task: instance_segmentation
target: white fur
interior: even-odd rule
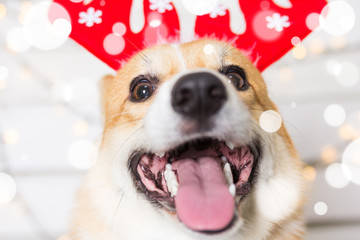
[[[151,106],[146,110],[145,118],[137,122],[135,127],[128,128],[127,124],[115,126],[104,134],[105,141],[99,153],[99,160],[89,174],[82,189],[90,195],[86,199],[91,205],[88,218],[94,217],[90,214],[96,215],[97,220],[107,227],[105,232],[101,232],[101,236],[93,236],[83,225],[77,228],[77,239],[86,240],[98,239],[115,240],[119,239],[134,240],[161,240],[165,239],[178,240],[212,239],[233,240],[264,240],[270,232],[274,224],[284,220],[295,211],[301,191],[299,184],[301,181],[299,172],[294,169],[294,160],[283,138],[277,133],[265,133],[260,127],[256,119],[251,118],[249,109],[238,95],[233,85],[229,84],[226,77],[215,71],[207,69],[186,70],[185,62],[178,46],[173,46],[179,59],[183,65],[180,74],[161,84],[153,97]],[[245,145],[251,143],[256,139],[260,140],[263,157],[259,160],[258,181],[251,193],[242,200],[239,207],[239,221],[227,232],[213,236],[205,236],[191,231],[181,224],[174,215],[170,215],[162,209],[155,207],[146,199],[144,195],[137,192],[129,170],[128,161],[133,152],[140,149],[151,152],[160,153],[165,152],[186,141],[202,136],[214,137],[229,141],[238,146]],[[224,82],[228,98],[222,108],[213,118],[213,129],[201,134],[192,132],[186,129],[189,122],[172,109],[171,102],[171,92],[178,79],[185,74],[200,71],[206,71],[215,75]],[[289,228],[300,233],[302,226],[298,220],[287,224]],[[162,68],[160,63],[152,68]]]
[[[177,76],[173,79],[162,84],[158,91],[156,97],[145,118],[145,131],[147,139],[156,139],[156,141],[149,141],[148,149],[154,152],[163,152],[173,148],[185,141],[200,137],[199,133],[193,133],[187,134],[185,128],[191,123],[173,110],[171,103],[171,91],[177,80],[184,75],[190,73],[204,71],[209,72],[216,75],[223,80],[227,91],[228,99],[224,105],[214,118],[214,127],[202,135],[209,137],[216,137],[220,139],[227,140],[238,146],[250,143],[254,137],[251,130],[251,119],[249,111],[236,94],[235,89],[232,85],[228,83],[225,77],[214,71],[207,69],[200,69],[195,71],[185,71]]]

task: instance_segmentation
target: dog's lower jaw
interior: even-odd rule
[[[120,239],[149,240],[154,239],[194,240],[199,238],[198,234],[185,229],[178,221],[176,216],[155,207],[146,199],[135,191],[132,185],[132,180],[128,172],[121,172],[120,168],[114,166],[109,160],[111,153],[107,156],[100,156],[97,166],[90,171],[86,176],[85,181],[78,194],[78,202],[83,203],[77,206],[70,233],[70,239],[75,240],[116,240]],[[297,240],[302,239],[304,228],[301,219],[301,207],[296,207],[289,210],[290,214],[279,220],[273,219],[263,213],[256,199],[256,191],[248,196],[238,210],[241,216],[245,216],[244,222],[242,226],[234,230],[224,234],[212,236],[201,235],[201,239],[248,240],[262,240],[266,239],[275,240]],[[293,169],[299,167],[291,163],[293,161],[289,161],[281,167],[287,169]],[[103,152],[115,152],[106,148]]]

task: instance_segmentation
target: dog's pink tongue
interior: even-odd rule
[[[202,157],[197,159],[197,161],[189,158],[180,160],[176,162],[177,166],[176,165],[179,182],[179,188],[175,200],[176,209],[179,219],[188,227],[193,230],[200,231],[215,231],[220,230],[228,226],[233,219],[234,211],[234,198],[229,192],[225,177],[218,160],[212,157]]]

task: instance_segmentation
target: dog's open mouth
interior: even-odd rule
[[[207,138],[187,142],[163,154],[145,153],[139,150],[130,157],[130,165],[137,188],[144,192],[149,199],[177,213],[178,218],[189,228],[196,231],[217,232],[227,228],[233,221],[236,208],[242,198],[251,191],[255,176],[257,164],[260,152],[258,144],[236,147],[224,141]]]

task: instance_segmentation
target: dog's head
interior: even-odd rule
[[[276,133],[266,133],[259,124],[260,115],[267,110],[277,110],[269,98],[265,84],[257,68],[237,49],[226,43],[209,40],[200,40],[181,45],[164,45],[147,49],[133,57],[119,72],[117,76],[105,78],[104,89],[105,128],[101,151],[101,162],[110,167],[112,180],[117,188],[122,191],[129,204],[129,211],[146,216],[153,214],[154,218],[145,224],[169,226],[179,225],[184,229],[197,234],[216,235],[222,234],[235,235],[264,236],[270,233],[273,224],[279,224],[294,216],[299,210],[302,199],[300,195],[302,182],[295,150],[283,125]],[[301,230],[294,227],[293,232]]]

